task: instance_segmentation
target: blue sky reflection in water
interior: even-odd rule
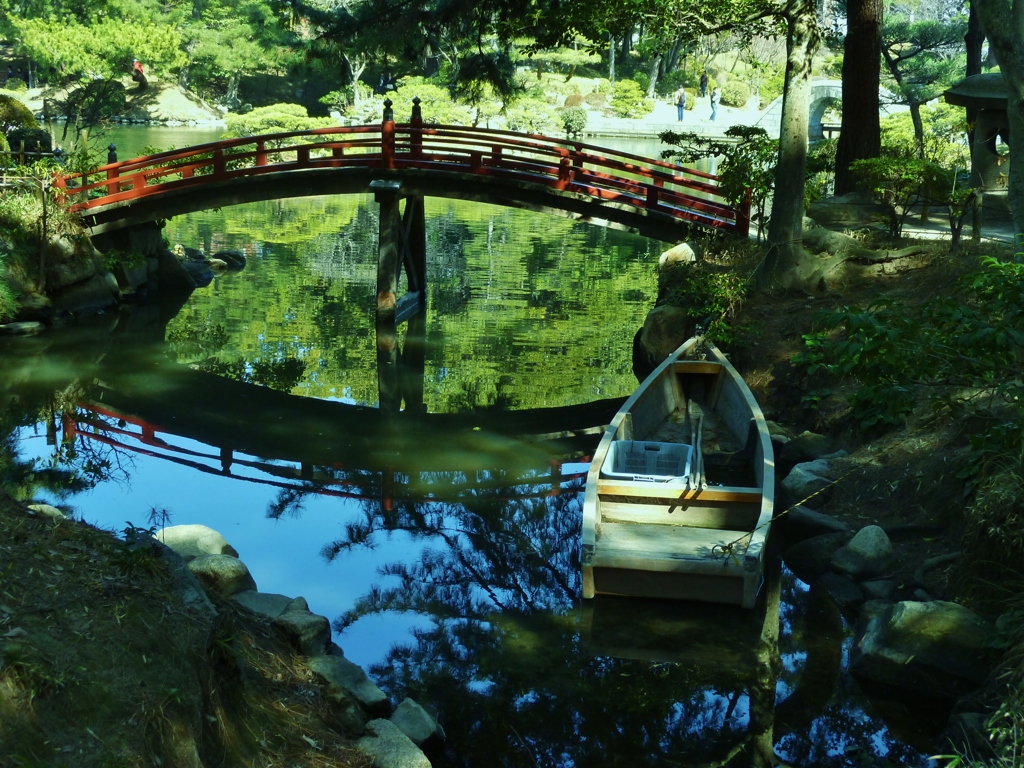
[[[783,582],[779,635],[781,677],[757,679],[760,614],[730,608],[607,600],[581,605],[579,567],[582,479],[586,450],[515,441],[492,431],[486,419],[469,432],[424,433],[404,442],[393,434],[362,442],[333,423],[347,460],[300,463],[288,452],[311,446],[321,436],[301,433],[302,414],[252,412],[248,422],[218,426],[225,435],[281,431],[281,452],[230,452],[232,477],[220,475],[223,444],[205,443],[183,428],[190,407],[210,393],[186,389],[214,373],[244,389],[256,381],[273,390],[370,406],[376,402],[372,328],[374,208],[364,200],[313,200],[264,204],[182,218],[167,225],[170,240],[212,251],[229,246],[247,251],[249,267],[197,293],[167,327],[166,339],[132,345],[95,332],[105,362],[82,365],[83,394],[156,399],[170,423],[162,423],[164,446],[143,443],[132,427],[105,416],[103,431],[128,446],[191,462],[191,466],[135,451],[118,450],[125,477],[63,499],[88,520],[113,529],[145,524],[150,508],[168,508],[174,524],[203,523],[222,532],[249,566],[261,590],[306,597],[312,610],[335,620],[338,643],[397,699],[409,694],[438,713],[450,737],[441,762],[458,766],[720,765],[736,745],[759,733],[798,766],[925,765],[924,752],[896,739],[844,673],[843,624],[791,577]],[[635,384],[629,369],[629,344],[654,296],[653,264],[660,244],[555,219],[481,205],[430,203],[431,308],[426,331],[425,404],[430,413],[569,405],[628,394]],[[43,424],[21,431],[21,457],[51,456]],[[214,408],[195,429],[217,427]],[[55,359],[55,368],[73,376],[72,363]],[[317,494],[315,478],[340,495]]]

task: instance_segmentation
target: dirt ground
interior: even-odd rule
[[[791,364],[791,358],[804,348],[803,335],[820,329],[819,313],[851,305],[865,306],[881,296],[898,297],[912,306],[949,293],[959,277],[977,269],[981,255],[1010,256],[1008,245],[990,241],[973,247],[957,257],[949,255],[947,242],[932,242],[932,254],[915,268],[894,274],[865,278],[822,295],[778,299],[754,297],[742,309],[736,323],[746,328],[731,357],[748,382],[768,418],[795,435],[807,430],[831,437],[834,448],[847,450],[850,455],[836,462],[842,476],[831,488],[805,505],[845,521],[855,530],[874,523],[888,530],[900,560],[895,575],[899,587],[922,588],[933,598],[971,603],[971,576],[956,561],[918,571],[927,559],[960,551],[965,498],[963,481],[954,476],[963,465],[968,446],[962,424],[931,419],[924,408],[912,416],[905,428],[864,432],[854,429],[847,399],[853,388],[837,385],[815,410],[801,402],[811,385],[804,374]],[[785,462],[778,469],[789,471]]]

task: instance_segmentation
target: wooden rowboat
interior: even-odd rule
[[[764,416],[745,383],[720,350],[699,338],[691,338],[670,355],[639,387],[616,414],[599,445],[588,474],[584,505],[582,565],[584,599],[600,594],[696,600],[753,607],[763,578],[765,543],[773,513],[774,495],[774,456]]]

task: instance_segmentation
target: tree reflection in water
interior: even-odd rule
[[[583,480],[566,483],[559,494],[526,498],[528,486],[493,487],[459,503],[406,503],[386,512],[380,504],[364,503],[363,520],[322,550],[328,560],[341,556],[350,548],[376,545],[381,531],[402,530],[428,544],[416,562],[390,562],[379,569],[390,586],[375,587],[334,623],[344,646],[344,630],[363,617],[389,612],[415,613],[430,618],[430,627],[413,631],[413,642],[392,647],[370,673],[397,699],[408,694],[435,712],[445,729],[448,742],[434,764],[461,766],[757,766],[782,764],[826,766],[927,765],[927,760],[913,747],[898,741],[882,722],[866,714],[848,677],[840,685],[842,625],[838,615],[791,576],[770,575],[759,610],[654,601],[580,599],[580,534]]]

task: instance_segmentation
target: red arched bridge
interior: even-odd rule
[[[400,189],[401,197],[432,196],[467,199],[556,213],[673,242],[683,239],[692,227],[747,235],[749,228],[749,201],[734,207],[725,197],[714,175],[623,152],[542,136],[485,129],[423,124],[417,98],[410,124],[395,124],[389,102],[382,124],[309,130],[223,140],[106,165],[88,173],[58,177],[56,185],[65,190],[71,210],[82,214],[93,235],[207,208],[261,200],[325,194],[354,193]]]

